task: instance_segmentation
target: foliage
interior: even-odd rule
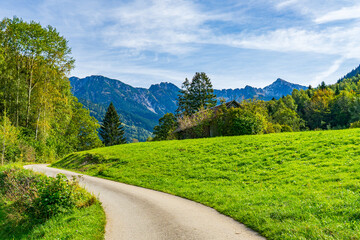
[[[225,119],[225,123],[223,135],[228,136],[245,135],[249,135],[258,134],[263,132],[264,126],[261,115],[251,111],[250,109],[239,107],[241,108],[233,108],[229,109],[226,113]]]
[[[76,99],[72,102],[74,103],[72,117],[68,126],[66,133],[68,145],[73,147],[73,151],[79,151],[88,150],[94,148],[101,147],[102,143],[98,136],[96,129],[100,127],[95,118],[89,116],[89,110],[85,109]]]
[[[245,224],[269,239],[360,239],[359,208],[360,208],[359,193],[360,185],[358,180],[360,169],[360,158],[358,144],[360,137],[360,129],[324,131],[314,131],[216,138],[153,142],[134,144],[95,149],[82,153],[74,153],[54,165],[75,170],[98,177],[98,171],[101,167],[105,178],[166,192],[200,202]],[[103,161],[97,164],[89,163],[85,156],[97,154],[103,156]]]
[[[299,131],[303,130],[338,129],[349,128],[351,123],[360,121],[360,75],[349,79],[345,79],[333,85],[327,85],[323,81],[317,89],[310,88],[306,90],[294,90],[292,95],[284,96],[278,100],[274,99],[267,102],[257,100],[253,101],[245,100],[241,102],[240,108],[231,110],[223,107],[224,105],[214,108],[215,115],[210,122],[205,123],[211,128],[216,128],[216,131],[212,131],[213,135],[210,136],[219,136],[270,133]],[[194,122],[191,129],[186,132],[195,131],[196,124]],[[181,118],[177,121],[189,120],[193,117]],[[194,137],[190,132],[184,135],[188,138]],[[204,134],[201,137],[207,137],[210,135]],[[198,137],[198,134],[192,134]]]
[[[159,119],[159,125],[155,126],[153,131],[154,137],[155,138],[151,139],[155,141],[162,140],[174,139],[173,132],[176,129],[177,125],[177,121],[175,117],[172,113],[168,113],[163,116],[163,117]]]
[[[350,124],[350,128],[360,128],[360,121],[355,121],[357,122],[354,122]]]
[[[1,165],[4,165],[5,157],[6,155],[6,159],[10,160],[14,160],[15,156],[14,152],[17,152],[18,148],[17,144],[18,136],[19,132],[17,128],[13,126],[12,125],[8,117],[7,116],[6,112],[5,112],[0,125],[0,133],[1,153]]]
[[[214,117],[214,113],[212,109],[205,109],[204,107],[200,107],[199,111],[190,116],[186,115],[181,116],[177,120],[179,129],[181,132],[181,136],[178,132],[177,137],[178,138],[198,138],[209,137],[210,135],[210,129],[211,121],[212,123]]]
[[[59,175],[55,178],[49,178],[43,175],[36,174],[28,170],[21,169],[16,167],[9,166],[1,169],[0,174],[0,212],[3,216],[0,219],[0,235],[1,239],[51,239],[51,236],[55,234],[48,230],[51,226],[52,232],[61,226],[57,233],[58,236],[66,236],[73,233],[73,239],[79,239],[84,236],[95,237],[98,239],[103,239],[105,221],[105,217],[102,209],[95,197],[79,187],[78,183],[75,179],[68,181],[64,175]],[[67,223],[63,221],[70,216],[75,217],[77,216],[82,218],[82,223],[80,224],[68,219]],[[84,217],[91,212],[98,215],[94,218]],[[85,224],[89,224],[91,220],[94,228],[88,229]],[[71,229],[76,225],[77,229]]]
[[[126,139],[124,137],[124,130],[121,122],[113,104],[111,102],[104,117],[104,118],[99,132],[105,146],[110,146],[115,145],[122,144],[126,143]]]
[[[89,124],[92,120],[88,112],[79,110],[83,106],[78,104],[76,98],[72,96],[67,75],[74,66],[74,61],[70,55],[71,53],[67,40],[63,37],[52,26],[42,27],[38,22],[26,22],[19,18],[15,17],[11,19],[5,18],[0,22],[0,97],[0,116],[6,115],[20,133],[18,145],[28,149],[36,149],[36,161],[49,161],[72,151],[80,149],[89,149],[97,145],[94,135],[98,131],[95,123]],[[75,115],[89,126],[84,129],[82,124],[77,124],[80,130],[71,124],[76,124],[76,121],[72,121]],[[7,160],[23,159],[19,150],[14,156]],[[74,140],[74,134],[78,134],[80,141],[67,141],[70,139]],[[67,131],[71,127],[74,131]],[[95,141],[94,145],[88,141]]]
[[[213,93],[214,91],[210,80],[204,72],[200,73],[196,72],[191,82],[186,78],[182,86],[182,89],[179,91],[178,100],[177,116],[181,116],[185,115],[189,116],[200,110],[201,106],[205,109],[215,106],[216,102],[216,97]]]

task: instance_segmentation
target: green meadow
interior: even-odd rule
[[[184,197],[204,204],[247,225],[269,239],[360,239],[360,129],[283,133],[251,136],[221,137],[204,139],[182,140],[128,144],[102,148],[71,154],[51,166],[69,169],[95,176],[153,189]]]

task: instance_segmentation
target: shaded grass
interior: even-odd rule
[[[247,225],[270,239],[360,239],[360,129],[348,130],[272,134],[253,136],[224,137],[205,139],[140,143],[103,148],[72,154],[52,165],[55,166],[144,187],[158,190],[191,199],[209,206]]]

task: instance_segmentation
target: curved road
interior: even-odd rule
[[[255,232],[230,218],[220,214],[213,209],[192,201],[164,193],[103,179],[80,174],[64,170],[46,167],[48,165],[27,165],[25,168],[44,173],[49,176],[55,176],[59,173],[62,173],[69,177],[81,175],[80,183],[89,191],[98,196],[104,208],[107,218],[105,239],[143,240],[141,239],[168,240],[176,239],[197,240],[203,239],[206,240],[214,239],[224,240],[228,239],[249,240],[265,239]]]

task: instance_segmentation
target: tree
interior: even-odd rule
[[[329,120],[331,124],[332,127],[349,127],[352,119],[352,117],[355,112],[353,108],[356,97],[355,94],[356,93],[344,91],[335,96],[335,97],[330,103],[329,105],[331,113],[330,114]],[[356,112],[356,115],[358,115],[358,112]]]
[[[7,149],[13,145],[16,144],[17,141],[18,129],[12,125],[5,111],[0,126],[0,131],[1,149],[2,154],[1,155],[1,164],[4,165],[5,156],[7,152]]]
[[[304,119],[307,123],[310,129],[314,129],[319,128],[325,129],[330,123],[330,117],[331,119],[330,110],[330,104],[332,101],[334,97],[334,92],[331,90],[327,89],[321,90],[320,89],[315,91],[309,102],[306,104],[305,111]]]
[[[124,130],[121,122],[114,106],[111,102],[104,117],[103,122],[100,128],[100,136],[102,137],[104,145],[106,146],[110,146],[115,145],[122,144],[126,143],[126,140],[124,136]]]
[[[163,117],[159,119],[159,125],[156,126],[155,125],[153,134],[155,135],[153,139],[155,141],[162,140],[166,140],[170,138],[172,132],[176,129],[177,125],[176,117],[171,113],[168,113],[163,116]]]
[[[82,104],[77,101],[73,101],[73,115],[71,120],[68,126],[68,129],[65,135],[67,141],[72,148],[71,151],[81,151],[88,150],[94,148],[101,147],[102,143],[99,138],[97,130],[99,129],[100,125],[98,124],[96,119],[89,114],[89,110],[84,108]]]
[[[327,87],[324,81],[323,82],[322,80],[321,85],[319,85],[319,89],[322,90],[328,89],[327,88]]]
[[[98,138],[97,125],[89,115],[89,111],[85,111],[82,106],[72,94],[69,80],[67,76],[74,65],[74,60],[71,56],[71,50],[66,39],[51,26],[44,27],[34,21],[26,22],[19,18],[15,17],[11,19],[5,18],[0,21],[0,116],[5,114],[9,121],[13,123],[15,127],[21,131],[19,148],[36,149],[36,160],[60,157],[72,151],[89,149],[98,146],[101,142]],[[7,145],[5,158],[15,159],[16,146]]]
[[[293,131],[297,131],[301,130],[305,126],[304,122],[300,117],[296,111],[297,107],[296,103],[292,96],[291,95],[287,95],[287,96],[280,99],[272,106],[272,110],[271,114],[272,120],[274,124],[286,125],[290,127]],[[297,94],[299,94],[299,91],[294,91],[292,94],[298,98]]]
[[[198,111],[202,107],[205,109],[212,107],[216,105],[216,96],[214,95],[214,91],[210,80],[204,72],[200,73],[196,72],[191,82],[186,78],[183,84],[178,97],[178,107],[176,111],[178,116],[188,115],[189,116],[193,114]]]
[[[264,116],[257,112],[252,111],[251,107],[256,103],[251,103],[242,106],[239,108],[234,108],[228,109],[225,118],[225,126],[224,130],[223,135],[231,136],[242,135],[247,135],[258,134],[262,133],[265,128],[266,120]]]

